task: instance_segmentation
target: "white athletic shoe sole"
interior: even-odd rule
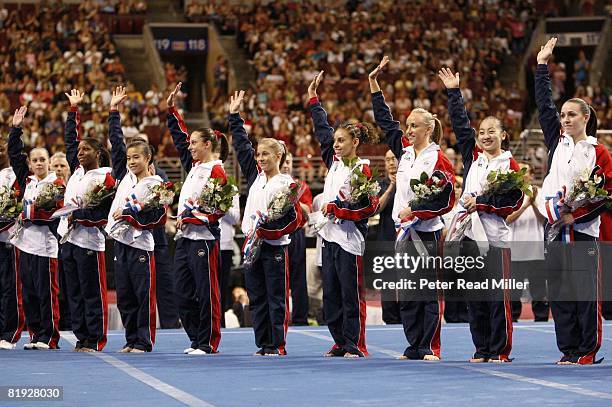
[[[9,342],[5,340],[1,340],[0,343],[0,349],[5,350],[11,350],[15,349],[16,345]]]
[[[31,343],[28,343],[24,344],[24,345],[23,349],[26,350],[34,350],[35,348],[35,343],[29,342]]]
[[[49,350],[50,348],[46,343],[40,342],[36,342],[33,347],[38,350]]]
[[[189,347],[191,348],[188,348],[184,349],[183,353],[186,354],[188,354],[196,350],[196,349]]]
[[[189,356],[201,356],[210,355],[204,351],[200,349],[196,349],[188,353]]]

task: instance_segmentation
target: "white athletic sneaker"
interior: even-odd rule
[[[24,350],[34,350],[35,348],[35,343],[33,342],[28,343],[24,344]]]
[[[188,353],[188,355],[193,356],[205,355],[209,355],[208,353],[200,349],[196,349]]]
[[[185,349],[184,349],[183,353],[186,354],[188,354],[194,351],[195,349],[190,347]]]
[[[40,342],[38,342],[34,344],[33,347],[38,350],[49,350],[50,348],[46,343]]]
[[[15,349],[16,345],[9,342],[5,340],[0,340],[0,349],[7,350],[11,350]]]

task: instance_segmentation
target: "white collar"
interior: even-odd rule
[[[580,141],[577,143],[584,142],[590,144],[594,146],[598,145],[598,139],[592,136],[587,136],[586,139]],[[570,140],[575,144],[573,141],[573,138],[565,132],[563,132],[562,135],[562,137],[567,138],[565,139]]]
[[[424,148],[421,152],[421,154],[422,154],[429,151],[430,150],[434,151],[438,151],[440,150],[440,146],[436,143],[432,142]],[[409,151],[414,153],[414,145],[412,144],[408,146],[403,148],[404,153],[405,152],[409,152]]]
[[[222,167],[223,162],[220,160],[209,160],[211,161],[203,162],[198,162],[194,165],[194,169],[196,167],[201,167],[207,169],[211,169],[216,165],[221,165]]]
[[[487,157],[484,151],[481,153],[479,153],[478,158],[487,161],[485,162],[499,161],[508,160],[513,157],[510,151],[505,151],[499,155],[490,159],[490,161]]]
[[[37,182],[47,182],[51,183],[55,181],[58,177],[56,175],[54,171],[50,171],[46,177],[44,179],[40,180],[34,175],[30,175],[28,178],[33,181]]]

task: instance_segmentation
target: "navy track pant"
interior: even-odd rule
[[[409,346],[405,349],[404,354],[408,359],[413,359],[420,360],[426,355],[434,355],[440,358],[441,348],[441,341],[440,337],[442,320],[442,316],[444,312],[444,302],[442,293],[436,290],[421,293],[427,296],[427,300],[404,301],[400,301],[400,316],[407,341],[408,339]],[[439,245],[440,235],[440,231],[432,232],[421,232],[417,232],[429,254],[435,257],[441,251]],[[411,254],[417,255],[416,251]],[[435,273],[435,270],[429,270]]]
[[[216,353],[221,339],[221,309],[218,276],[220,267],[219,242],[214,240],[194,240],[182,238],[177,241],[174,263],[176,280],[175,284],[179,308],[179,314],[184,328],[191,342],[191,348],[200,349],[208,353]]]
[[[289,286],[289,263],[287,245],[281,246],[273,246],[263,241],[260,251],[259,258],[253,263],[251,267],[245,268],[245,279],[249,300],[252,322],[255,334],[255,342],[257,347],[267,352],[277,351],[281,354],[286,354],[286,337],[289,320],[289,306],[288,302]]]
[[[41,342],[46,344],[52,349],[57,349],[60,336],[59,332],[58,267],[58,259],[34,255],[19,250],[16,259],[22,284],[23,304],[27,325],[31,335],[31,343]]]
[[[471,336],[476,349],[473,357],[478,358],[508,360],[512,347],[512,336],[513,332],[510,295],[510,290],[502,289],[495,292],[486,292],[482,294],[475,294],[482,298],[471,299],[468,303],[468,313]],[[510,279],[510,249],[490,246],[484,261],[484,266],[489,279]],[[466,237],[461,246],[461,256],[469,256],[473,258],[480,256],[476,242]],[[478,272],[470,270],[464,274],[473,273],[478,274]]]
[[[324,314],[328,328],[335,342],[335,347],[342,348],[345,352],[368,355],[365,339],[365,327],[366,313],[365,290],[363,279],[363,268],[362,257],[350,253],[344,250],[339,244],[323,240],[322,255],[322,269]]]
[[[18,249],[13,246],[0,242],[0,339],[12,343],[18,342],[25,325],[25,317],[22,300],[22,285],[16,265],[16,259],[18,255]]]
[[[602,311],[601,307],[602,287],[602,265],[597,238],[578,232],[573,232],[573,239],[577,244],[567,244],[556,241],[548,245],[546,256],[551,310],[554,319],[557,344],[559,349],[564,356],[574,359],[581,364],[592,364],[601,345],[602,339]]]
[[[300,228],[290,235],[291,241],[288,248],[290,263],[290,283],[292,306],[291,321],[292,325],[308,325],[308,296],[306,266],[306,240],[304,228]]]
[[[101,251],[96,251],[80,247],[68,242],[62,245],[62,254],[63,271],[67,290],[66,295],[70,308],[72,331],[78,340],[76,348],[84,347],[100,351],[104,348],[107,342],[108,316],[107,288],[106,279],[105,253]]]
[[[117,303],[125,330],[126,346],[146,351],[151,351],[155,342],[156,325],[155,262],[153,252],[149,252],[126,245],[115,240],[115,272]]]

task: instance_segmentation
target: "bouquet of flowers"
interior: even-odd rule
[[[22,203],[18,199],[18,197],[15,190],[9,187],[3,186],[5,187],[0,187],[0,223],[12,223],[19,215],[23,209]]]
[[[107,173],[104,180],[99,182],[93,183],[83,197],[77,197],[73,199],[71,203],[60,209],[54,213],[53,217],[57,217],[66,216],[77,210],[86,208],[91,209],[97,208],[105,204],[110,205],[116,193],[117,187],[116,182],[110,173]],[[60,244],[67,242],[74,228],[74,222],[68,226],[68,229],[60,241]]]
[[[605,181],[604,177],[597,174],[600,170],[600,166],[596,166],[591,172],[587,168],[577,177],[573,181],[567,194],[565,187],[553,197],[548,199],[546,203],[546,208],[558,214],[566,213],[570,213],[581,207],[586,205],[605,201],[608,208],[612,205],[612,198],[604,187]],[[560,219],[552,225],[547,234],[547,241],[554,241],[563,227],[563,223]]]
[[[209,178],[197,200],[200,211],[207,214],[217,214],[227,212],[231,207],[233,202],[233,198],[238,192],[238,188],[235,179],[232,177],[228,177],[226,184],[221,183],[222,180],[218,178]]]
[[[148,211],[165,207],[172,204],[176,193],[180,190],[182,183],[163,182],[159,184],[149,186],[149,193],[145,202],[140,202],[134,193],[126,199],[125,209],[130,209],[136,212]],[[116,239],[120,239],[131,226],[129,223],[123,221],[115,223],[108,235]]]
[[[247,236],[243,247],[244,259],[244,264],[248,266],[253,264],[258,258],[263,239],[257,235],[258,228],[268,222],[278,220],[287,214],[295,205],[299,200],[305,189],[297,183],[291,183],[291,184],[279,190],[273,197],[268,206],[266,214],[258,211],[252,217],[256,224]]]
[[[140,210],[147,208],[151,209],[155,209],[171,205],[173,202],[176,194],[180,189],[181,183],[175,184],[171,182],[164,182],[159,184],[155,185],[149,187],[150,194],[148,195],[147,200],[143,207],[140,208]]]
[[[116,192],[117,188],[116,182],[113,178],[110,173],[107,173],[105,178],[102,182],[96,183],[86,192],[83,198],[82,207],[91,208],[95,208],[100,206],[103,202],[113,198]]]
[[[519,171],[505,170],[499,170],[491,171],[487,176],[487,184],[481,194],[502,195],[506,194],[516,189],[520,189],[527,196],[532,197],[533,195],[529,185],[525,181],[524,177],[528,168],[523,168]]]
[[[53,211],[57,208],[58,204],[63,201],[64,197],[65,190],[65,186],[63,183],[55,182],[53,183],[47,183],[43,185],[38,195],[34,201],[27,201],[25,205],[35,205],[36,210]]]
[[[371,177],[366,176],[361,170],[361,164],[364,162],[356,157],[352,159],[343,159],[346,166],[352,169],[349,176],[348,189],[341,189],[340,192],[342,200],[351,203],[356,203],[365,198],[378,195],[380,191],[380,185],[376,179],[378,176],[376,169],[373,172]]]
[[[19,235],[23,229],[24,225],[23,220],[32,220],[32,218],[35,214],[35,211],[43,212],[44,215],[49,214],[49,218],[52,218],[52,214],[56,210],[58,206],[63,206],[63,202],[65,190],[65,186],[61,180],[57,178],[56,182],[43,184],[37,197],[33,200],[24,200],[22,214],[17,220],[15,227],[11,233],[10,239],[12,239]]]
[[[436,201],[448,183],[450,178],[440,170],[435,170],[430,177],[426,172],[422,172],[419,178],[410,180],[410,186],[415,196],[410,202],[409,207],[420,206],[427,203]],[[399,230],[396,241],[400,242],[406,240],[410,235],[413,241],[417,240],[419,236],[414,233],[412,228],[420,221],[417,217],[403,222],[396,226]]]
[[[410,206],[422,205],[422,204],[435,201],[448,183],[448,178],[445,174],[438,170],[433,172],[430,178],[425,171],[424,173],[423,171],[419,179],[412,179],[410,182],[411,188],[415,195],[414,199],[410,202]]]
[[[361,164],[367,164],[370,162],[356,157],[352,159],[343,158],[344,165],[352,169],[344,184],[340,189],[336,198],[338,202],[347,202],[353,204],[357,203],[364,199],[368,199],[373,196],[378,196],[380,189],[380,185],[376,179],[378,175],[376,168],[372,173],[371,177],[366,176],[361,169]],[[313,213],[309,218],[309,223],[316,234],[330,221],[340,225],[343,221],[330,213],[325,216],[321,214]]]

